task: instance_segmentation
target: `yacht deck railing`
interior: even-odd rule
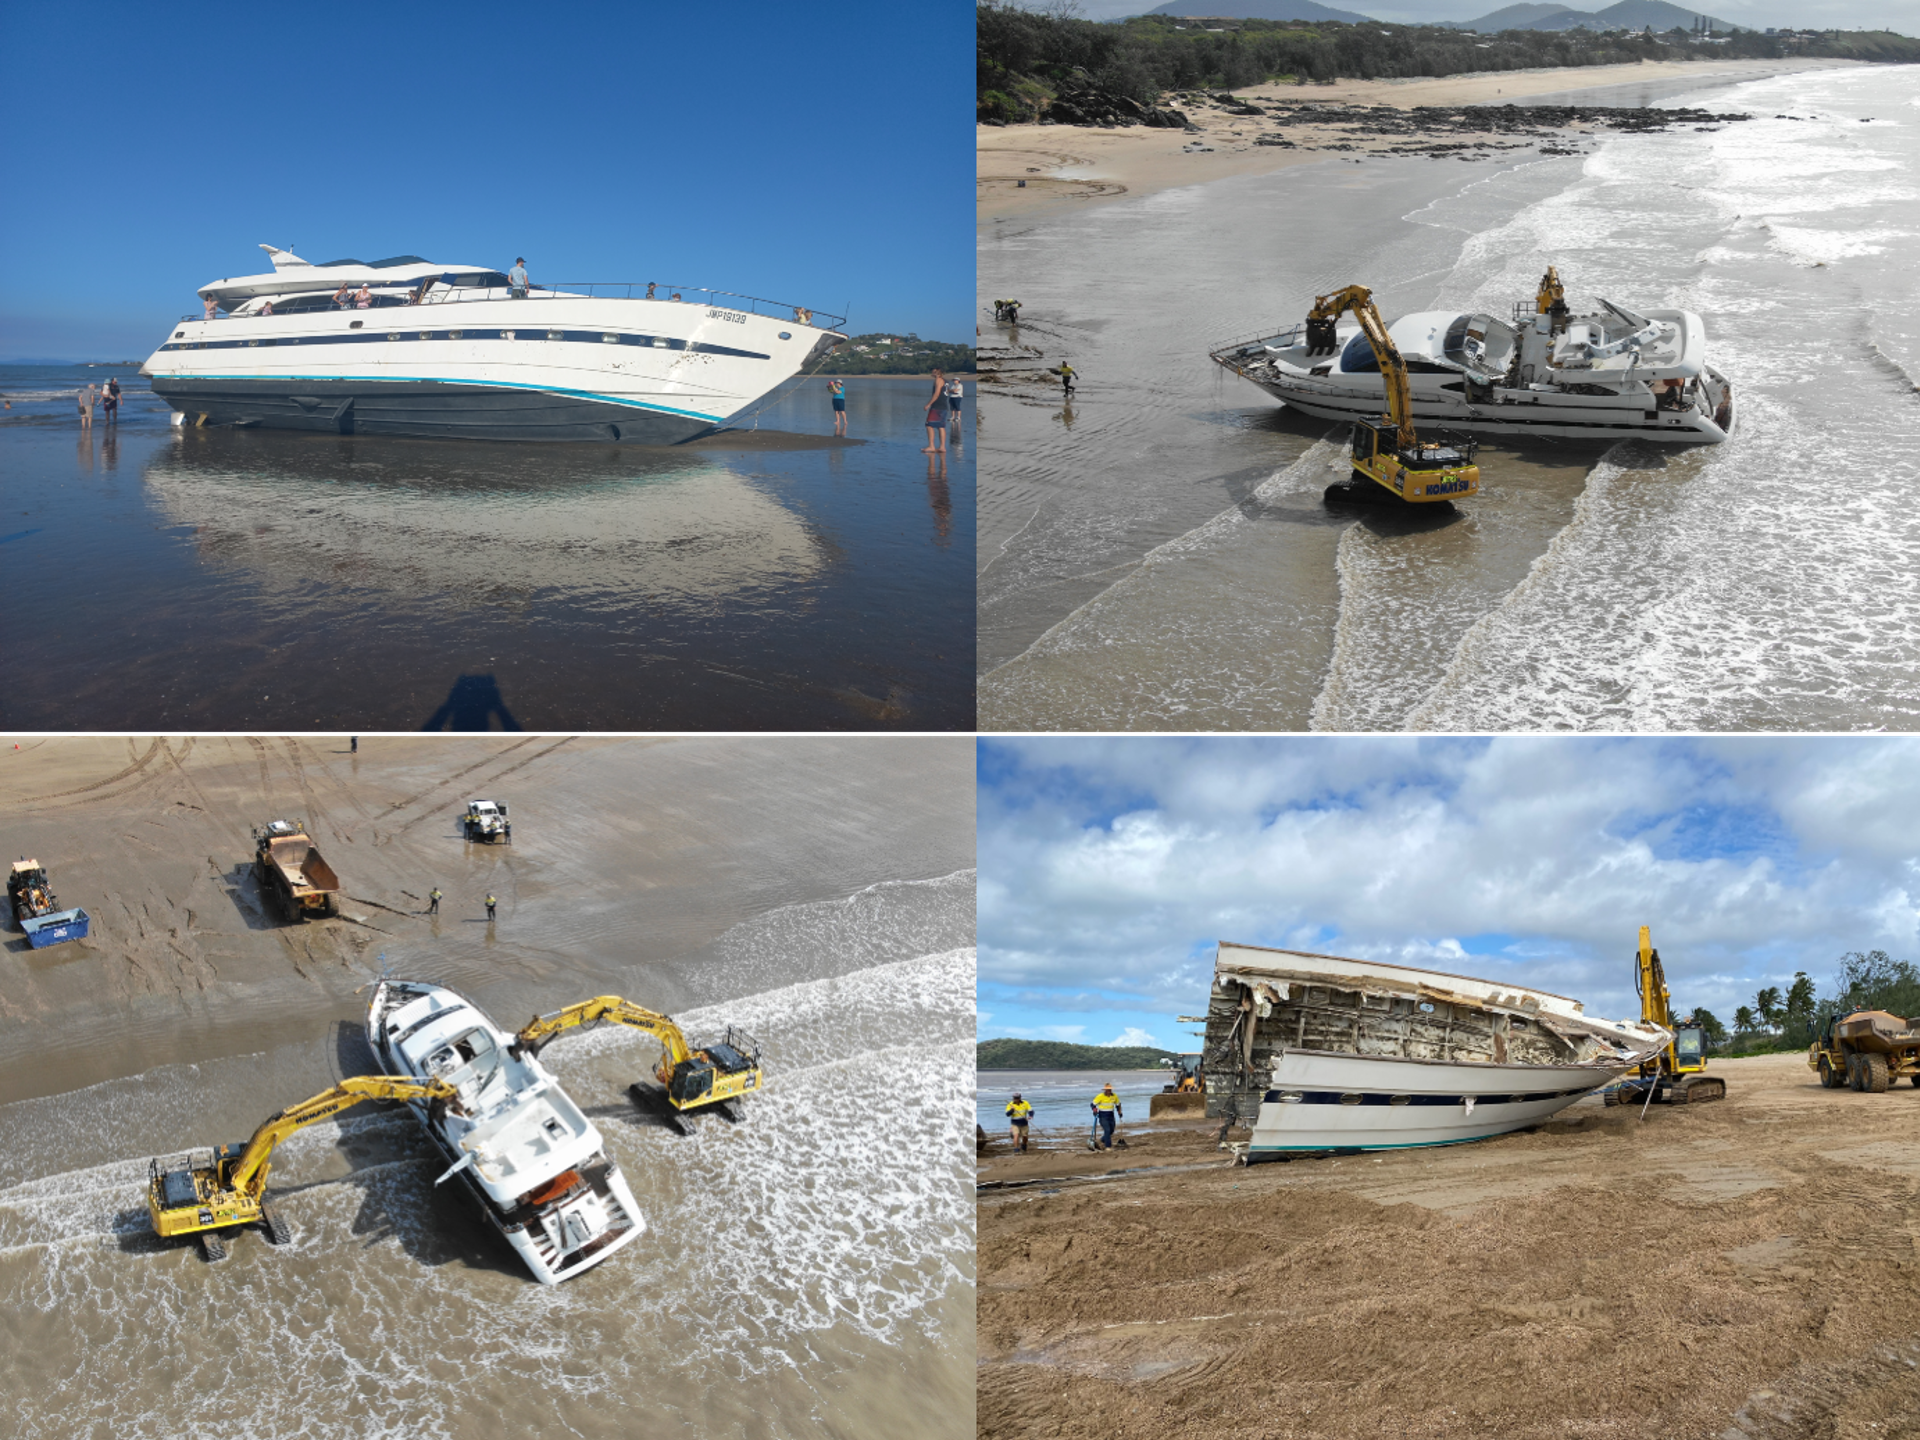
[[[644,299],[683,303],[777,319],[786,319],[823,330],[841,330],[848,317],[758,297],[709,288],[648,282],[561,282],[553,284],[529,284],[526,298],[601,298]],[[516,298],[516,292],[510,288],[446,287],[436,285],[418,302],[402,299],[401,304],[441,305]],[[395,309],[396,291],[408,294],[419,287],[419,281],[372,286],[374,308]],[[284,310],[278,314],[319,313],[360,308],[350,299],[319,309]],[[221,312],[212,316],[191,314],[180,316],[181,321],[254,317]]]

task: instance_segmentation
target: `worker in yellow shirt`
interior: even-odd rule
[[[1091,1105],[1100,1133],[1099,1144],[1101,1148],[1113,1149],[1116,1120],[1124,1114],[1120,1099],[1109,1081],[1094,1098]]]
[[[1029,1121],[1034,1107],[1022,1098],[1019,1092],[1015,1092],[1005,1110],[1010,1126],[1010,1138],[1020,1152],[1025,1152],[1028,1148]]]

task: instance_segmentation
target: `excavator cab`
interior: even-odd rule
[[[1706,1045],[1704,1031],[1697,1025],[1684,1025],[1675,1033],[1673,1070],[1677,1073],[1693,1073],[1706,1069]]]
[[[1404,446],[1399,443],[1399,428],[1389,419],[1364,419],[1354,422],[1350,439],[1351,462],[1355,480],[1371,480],[1409,503],[1429,503],[1468,496],[1477,492],[1479,472],[1474,460],[1476,441],[1437,430]]]

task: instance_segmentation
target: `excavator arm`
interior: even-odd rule
[[[1639,931],[1638,982],[1642,1005],[1642,1020],[1672,1031],[1675,1027],[1670,1008],[1670,994],[1664,978],[1663,966],[1650,941],[1650,927],[1642,926]]]
[[[1387,405],[1386,419],[1396,427],[1398,445],[1409,448],[1417,442],[1412,420],[1410,391],[1405,363],[1392,341],[1367,287],[1351,285],[1329,295],[1318,297],[1308,317],[1309,335],[1321,334],[1330,341],[1332,325],[1343,314],[1351,312],[1357,320],[1370,345],[1384,380]]]
[[[596,997],[544,1016],[537,1016],[518,1033],[512,1048],[514,1055],[537,1055],[549,1043],[567,1030],[610,1021],[649,1033],[661,1041],[670,1067],[689,1059],[691,1052],[678,1025],[667,1016],[646,1009],[617,996]]]
[[[230,1189],[246,1192],[254,1191],[256,1178],[261,1176],[277,1144],[292,1134],[370,1099],[424,1099],[455,1100],[458,1092],[451,1086],[439,1080],[417,1081],[408,1077],[379,1075],[347,1078],[326,1091],[270,1116],[255,1132],[225,1177]]]
[[[570,1029],[609,1021],[646,1032],[660,1041],[664,1051],[654,1074],[666,1092],[670,1116],[684,1129],[684,1114],[710,1105],[737,1119],[729,1103],[762,1087],[759,1047],[749,1036],[729,1028],[725,1038],[694,1048],[673,1019],[616,996],[601,996],[534,1019],[518,1033],[511,1049],[516,1056],[535,1055],[556,1037]],[[638,1087],[630,1087],[641,1100]]]

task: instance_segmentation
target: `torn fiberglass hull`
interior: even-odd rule
[[[1535,989],[1408,967],[1221,942],[1207,1016],[1206,1079],[1208,1115],[1252,1125],[1248,1162],[1300,1154],[1438,1145],[1481,1139],[1539,1124],[1662,1048],[1671,1037],[1657,1025],[1587,1018],[1580,1003]]]

